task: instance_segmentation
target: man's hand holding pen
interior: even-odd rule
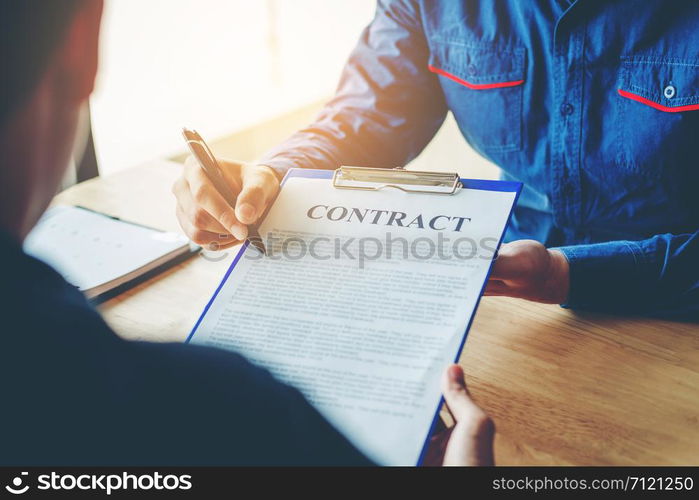
[[[279,189],[280,181],[275,171],[266,166],[242,163],[217,159],[224,178],[236,198],[234,209],[230,205],[201,168],[197,160],[190,155],[185,162],[182,176],[173,184],[173,192],[177,199],[177,217],[184,231],[193,242],[203,246],[215,244],[217,249],[223,249],[243,241],[248,235],[248,225],[256,223],[274,199]]]

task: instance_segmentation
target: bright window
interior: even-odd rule
[[[98,157],[102,173],[109,173],[155,158],[176,154],[184,149],[180,135],[181,126],[195,127],[207,137],[220,137],[297,108],[332,94],[342,67],[361,30],[372,18],[375,2],[371,0],[113,0],[106,4],[102,29],[101,66],[96,93],[92,98],[93,126]]]

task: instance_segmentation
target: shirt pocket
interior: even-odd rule
[[[522,146],[522,103],[526,53],[524,48],[501,48],[490,45],[465,43],[461,41],[434,39],[431,44],[428,70],[438,75],[448,105],[455,117],[464,136],[473,147],[483,153],[501,153],[519,151]]]
[[[622,58],[618,79],[615,102],[617,135],[617,147],[616,164],[622,168],[643,176],[658,177],[670,168],[678,168],[694,156],[699,135],[699,61],[666,57],[633,56]]]

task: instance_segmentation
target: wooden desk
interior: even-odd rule
[[[484,298],[481,304],[461,360],[474,398],[493,417],[497,424],[496,459],[499,464],[577,464],[582,465],[699,464],[699,324],[576,313],[561,308],[505,298]],[[108,321],[123,338],[183,342],[232,259],[232,251],[224,260],[212,262],[199,255],[158,277],[104,304],[101,309]],[[179,165],[163,161],[78,185],[57,196],[57,202],[78,204],[124,218],[168,230],[178,230],[170,186],[179,173]]]

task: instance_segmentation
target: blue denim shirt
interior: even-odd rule
[[[260,161],[282,171],[290,167],[335,168],[341,164],[390,167],[406,164],[420,152],[438,130],[448,112],[452,112],[465,138],[478,152],[501,167],[503,177],[525,183],[507,239],[532,238],[563,250],[571,265],[570,306],[610,310],[699,315],[699,162],[696,155],[699,148],[699,2],[567,0],[468,0],[462,1],[380,0],[373,22],[365,29],[344,70],[336,94],[313,124],[295,134]]]

